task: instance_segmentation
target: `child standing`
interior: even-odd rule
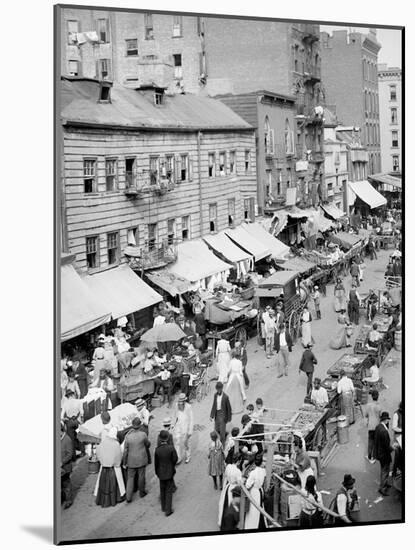
[[[318,286],[314,286],[314,292],[312,297],[313,297],[316,314],[317,319],[321,319],[320,302],[320,295],[319,288]]]
[[[213,479],[214,487],[215,491],[218,487],[217,478],[219,478],[219,488],[222,489],[223,485],[223,475],[225,468],[224,450],[221,442],[216,431],[210,433],[211,441],[209,447],[208,458],[209,460],[208,473]]]

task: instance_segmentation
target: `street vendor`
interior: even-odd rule
[[[369,332],[367,345],[373,348],[377,348],[382,340],[382,335],[377,331],[378,327],[377,323],[374,323],[370,332]]]
[[[378,301],[378,298],[376,294],[373,289],[369,289],[369,294],[367,298],[367,317],[369,321],[372,321],[375,316],[376,316],[377,312],[377,307],[376,305]]]
[[[346,415],[351,425],[354,421],[354,393],[355,389],[352,381],[346,374],[345,370],[341,368],[340,373],[340,379],[337,385],[337,393],[339,394],[341,402],[341,414]]]
[[[78,439],[76,430],[83,421],[83,405],[81,400],[76,398],[74,392],[71,390],[67,390],[65,396],[66,398],[63,403],[61,411],[61,418],[65,423],[67,435],[69,436],[73,444],[73,460],[76,460],[76,450],[80,450],[83,456],[85,453],[83,444]]]
[[[329,402],[327,390],[321,386],[321,378],[316,377],[313,382],[314,387],[311,393],[311,401],[316,407],[321,408],[325,408]]]
[[[314,475],[314,471],[311,467],[311,462],[309,457],[304,448],[302,440],[296,436],[294,438],[295,462],[294,466],[298,473],[301,483],[301,488],[304,489],[308,475]]]
[[[378,382],[380,377],[379,374],[379,369],[377,365],[376,364],[376,359],[373,357],[371,357],[371,365],[369,369],[370,375],[362,378],[362,382],[366,384],[374,384]]]

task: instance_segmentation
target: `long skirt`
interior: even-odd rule
[[[347,346],[348,343],[346,331],[346,326],[344,325],[339,328],[339,329],[335,337],[330,340],[329,345],[331,349],[333,349],[337,350]]]
[[[244,529],[256,529],[265,527],[263,516],[252,503],[249,503],[249,509],[246,515],[245,520]],[[263,489],[252,487],[250,490],[250,496],[259,506],[263,507],[264,500],[264,496]]]
[[[230,402],[232,413],[232,415],[239,414],[243,412],[244,408],[244,398],[246,397],[243,391],[242,381],[239,376],[235,375],[231,375],[225,390]]]
[[[210,452],[208,467],[208,474],[211,476],[223,476],[225,469],[225,462],[223,448],[222,447],[215,449]]]
[[[350,425],[353,424],[355,420],[354,415],[354,409],[353,392],[349,391],[341,394],[341,414],[346,416]]]
[[[226,383],[228,377],[229,371],[230,354],[227,352],[219,352],[218,355],[217,361],[218,377],[218,381],[223,382],[221,383]]]
[[[304,322],[306,323],[302,323],[302,343],[305,348],[309,343],[312,343],[311,326],[311,322]]]
[[[100,477],[98,487],[98,491],[96,497],[96,504],[105,507],[115,506],[118,503],[122,501],[122,499],[119,488],[115,472],[114,467],[103,467],[100,473]]]
[[[220,497],[219,501],[218,520],[218,527],[222,527],[223,518],[223,514],[230,502],[232,497],[231,491],[236,485],[228,483],[230,482],[225,482]]]
[[[346,299],[345,295],[343,294],[335,295],[334,304],[334,308],[336,312],[339,312],[343,310],[345,311],[347,310]]]

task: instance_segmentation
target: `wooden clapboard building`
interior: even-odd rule
[[[187,94],[167,95],[164,89],[152,84],[134,90],[82,77],[61,77],[61,103],[63,160],[62,165],[62,205],[61,212],[63,251],[76,255],[77,268],[82,272],[92,274],[127,261],[124,252],[127,246],[135,251],[136,261],[145,269],[153,269],[175,260],[175,245],[182,240],[195,239],[240,223],[245,219],[253,219],[256,199],[256,161],[254,128],[218,100]]]

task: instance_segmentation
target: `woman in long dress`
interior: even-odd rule
[[[337,281],[336,284],[334,288],[334,308],[336,312],[341,312],[342,310],[346,311],[346,291],[341,279],[337,277]]]
[[[255,468],[250,473],[246,481],[246,487],[249,491],[252,500],[259,506],[263,508],[264,506],[264,492],[263,487],[266,476],[266,470],[262,466],[262,456],[258,455],[255,459]],[[250,502],[248,513],[246,514],[244,528],[247,529],[256,529],[265,527],[264,518],[257,508]]]
[[[223,447],[217,432],[213,431],[210,435],[211,439],[208,452],[208,458],[209,462],[208,467],[208,473],[213,479],[214,489],[223,489],[223,476],[225,469],[225,460]],[[219,486],[217,485],[219,480]]]
[[[96,498],[96,504],[105,507],[114,506],[125,499],[125,487],[121,470],[121,464],[122,456],[121,447],[118,441],[116,428],[112,427],[98,446],[96,453],[101,466],[97,481],[95,487],[94,495]]]
[[[305,305],[300,320],[301,320],[302,338],[302,343],[305,348],[308,344],[312,344],[311,323],[312,318],[307,305]]]
[[[225,511],[232,499],[232,491],[236,486],[241,485],[242,481],[242,474],[241,470],[237,467],[236,463],[239,459],[238,455],[233,463],[227,465],[224,474],[224,483],[222,491],[220,497],[219,501],[218,522],[218,526],[222,527],[224,509]]]
[[[231,357],[231,349],[230,345],[228,341],[224,336],[217,342],[216,353],[217,364],[218,374],[218,381],[225,383],[227,382],[229,371],[229,364]]]
[[[244,409],[244,403],[246,400],[246,395],[244,390],[243,375],[243,369],[242,362],[237,357],[237,353],[234,349],[232,352],[232,358],[229,363],[229,375],[228,382],[225,389],[226,394],[228,395],[232,411],[232,416],[242,413]]]
[[[337,350],[346,347],[350,347],[352,343],[350,343],[353,330],[352,326],[347,317],[343,309],[338,315],[337,321],[340,326],[339,327],[336,336],[331,339],[329,343],[330,348]]]

